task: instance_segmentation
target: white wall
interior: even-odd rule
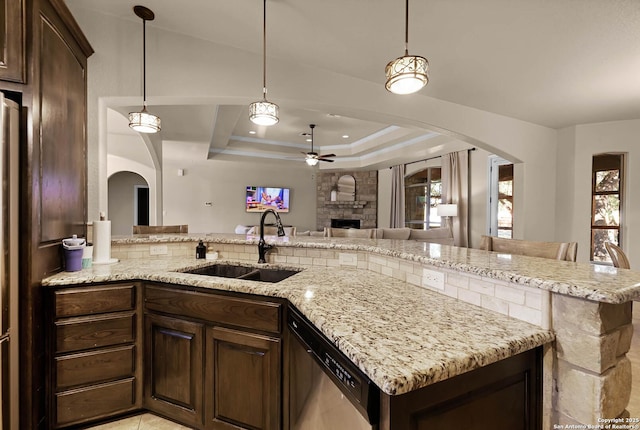
[[[479,246],[481,236],[487,234],[487,213],[488,203],[487,198],[489,190],[488,178],[488,157],[493,154],[481,149],[477,149],[470,152],[470,170],[469,174],[470,188],[469,234],[470,242],[469,246],[474,248]]]
[[[270,68],[269,90],[272,101],[312,109],[331,110],[334,114],[435,130],[509,159],[522,162],[523,209],[522,224],[524,238],[533,237],[553,240],[555,209],[548,201],[555,202],[555,187],[549,187],[545,193],[539,193],[539,179],[542,175],[551,184],[555,183],[556,168],[554,159],[548,156],[556,151],[556,130],[429,97],[427,91],[405,97],[389,94],[380,82],[370,82],[272,58],[269,62]],[[260,91],[259,78],[260,53],[251,53],[153,28],[147,30],[147,92],[149,104],[171,104],[188,100],[204,100],[208,102],[249,104]],[[105,125],[107,108],[125,102],[135,106],[140,104],[140,59],[138,49],[130,49],[130,40],[139,40],[139,23],[129,19],[124,20],[76,8],[72,12],[95,50],[95,54],[89,58],[88,70],[88,161],[89,219],[96,217],[100,207],[107,199],[106,147],[107,131]],[[190,209],[196,213],[201,207],[196,206]],[[171,202],[164,205],[171,211]]]
[[[392,171],[388,168],[384,169],[378,170],[378,186],[377,209],[377,228],[390,228],[391,196]]]
[[[289,164],[285,167],[263,162],[241,162],[206,160],[177,161],[169,159],[164,162],[163,188],[164,192],[163,199],[165,205],[164,224],[168,225],[181,224],[189,224],[189,232],[200,233],[214,232],[221,233],[233,233],[237,224],[258,225],[260,220],[260,213],[245,213],[246,185],[262,186],[285,187],[291,188],[290,201],[290,212],[280,215],[284,224],[296,226],[299,231],[315,229],[316,217],[316,194],[315,171],[302,163],[293,167]],[[184,169],[184,176],[178,176],[177,169]],[[265,222],[274,222],[272,215],[268,215]],[[205,202],[211,202],[213,206],[206,206]]]
[[[558,229],[558,240],[571,240],[578,241],[578,260],[588,261],[590,241],[591,179],[592,155],[607,152],[627,153],[625,171],[626,188],[624,195],[624,217],[621,222],[623,248],[627,254],[632,268],[640,269],[640,226],[635,221],[640,219],[640,196],[637,186],[640,182],[640,120],[630,120],[574,126],[561,131],[557,155],[559,170],[557,213],[557,224],[564,229]]]

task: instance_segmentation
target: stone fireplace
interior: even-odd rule
[[[332,220],[347,220],[354,223],[359,222],[359,228],[377,228],[377,215],[378,171],[341,171],[328,173],[318,172],[316,179],[317,207],[316,228],[321,231],[324,227],[332,227]],[[351,175],[356,179],[355,201],[331,201],[331,191],[337,184],[339,178],[344,175]]]

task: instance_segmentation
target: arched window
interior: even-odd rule
[[[405,226],[410,228],[425,230],[441,226],[441,219],[437,214],[437,206],[441,203],[442,185],[440,167],[429,167],[405,177]]]

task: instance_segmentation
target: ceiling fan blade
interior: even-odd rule
[[[326,154],[322,155],[319,155],[319,158],[323,158],[336,157],[336,154]]]
[[[318,158],[319,161],[328,162],[333,162],[336,160],[322,158]]]

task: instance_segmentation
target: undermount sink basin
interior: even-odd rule
[[[262,268],[247,266],[227,264],[217,264],[209,266],[203,267],[186,271],[184,273],[198,274],[200,275],[222,277],[249,280],[274,283],[281,281],[299,272],[296,270],[271,268]]]

